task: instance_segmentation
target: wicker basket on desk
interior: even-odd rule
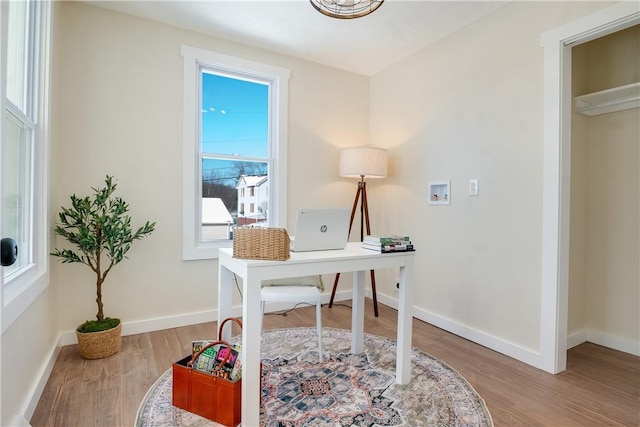
[[[233,235],[233,257],[238,258],[250,259],[273,260],[283,261],[290,258],[290,239],[286,230],[282,228],[246,227],[235,227]]]

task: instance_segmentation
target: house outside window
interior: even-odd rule
[[[183,212],[183,259],[216,258],[218,249],[232,246],[231,227],[239,224],[250,214],[254,222],[267,226],[283,226],[286,222],[286,134],[287,98],[289,71],[280,68],[183,45],[182,52],[184,69]],[[241,186],[241,177],[261,177],[274,189],[267,194],[260,217],[256,216],[256,202],[248,200],[256,195],[255,185]],[[244,211],[249,205],[251,212]],[[209,221],[202,221],[206,215]]]
[[[268,215],[268,191],[269,183],[267,175],[248,176],[244,175],[240,177],[237,185],[238,191],[238,200],[243,206],[248,205],[250,210],[247,212],[242,211],[238,213],[237,222],[238,226],[248,225],[261,226],[269,226]],[[247,192],[243,191],[247,188],[251,190]],[[250,194],[247,196],[244,194]]]

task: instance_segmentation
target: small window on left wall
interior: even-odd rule
[[[2,115],[0,126],[3,135],[0,153],[0,232],[2,237],[10,237],[16,241],[18,248],[17,262],[10,266],[2,267],[1,290],[2,332],[8,328],[48,285],[48,195],[47,178],[48,174],[47,155],[49,142],[47,122],[48,115],[49,61],[51,3],[47,1],[34,1],[17,0],[0,3],[0,28],[7,28],[1,39],[3,44],[0,59],[0,75],[3,80],[1,97]]]

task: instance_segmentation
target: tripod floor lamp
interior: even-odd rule
[[[340,161],[339,174],[343,177],[348,177],[359,178],[358,186],[351,213],[349,229],[349,235],[350,235],[358,203],[360,201],[360,242],[364,239],[365,225],[366,227],[366,236],[371,234],[369,218],[368,204],[365,178],[383,178],[387,176],[387,172],[388,156],[386,150],[369,147],[343,148],[340,153]],[[378,317],[377,297],[374,271],[370,270],[374,312],[375,317]],[[338,272],[335,278],[330,300],[328,308],[332,307],[340,275]]]

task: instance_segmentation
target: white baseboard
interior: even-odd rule
[[[506,355],[513,358],[538,368],[543,369],[540,359],[540,353],[482,332],[470,327],[435,314],[427,310],[413,307],[413,317],[440,328],[444,330]],[[397,297],[391,297],[378,292],[378,301],[397,310]]]
[[[481,332],[469,327],[434,314],[425,310],[414,308],[414,317],[445,330],[528,364],[544,370],[539,362],[540,354],[535,351],[528,349]],[[640,342],[630,339],[589,329],[583,329],[567,336],[567,350],[586,341],[640,357]],[[378,301],[397,310],[397,299],[378,293]]]
[[[636,356],[640,356],[640,343],[639,341],[602,332],[591,329],[583,329],[569,335],[567,341],[567,348],[571,348],[576,346],[585,342],[590,342],[596,344],[619,351],[631,354]]]
[[[587,336],[588,338],[588,332],[585,328],[578,331],[567,335],[567,349],[569,349],[588,341]]]
[[[123,322],[122,329],[122,336],[132,335],[137,334],[185,326],[215,321],[217,320],[217,309],[207,311],[177,315],[139,321],[127,322]],[[67,331],[62,334],[58,346],[77,344],[77,339],[75,331]],[[241,316],[241,307],[234,307],[234,316]]]
[[[18,427],[26,426],[30,426],[30,423],[26,420],[30,420],[35,410],[52,371],[60,350],[60,346],[58,345],[53,348],[45,359],[37,380],[33,386],[31,392],[27,395],[32,397],[29,398],[20,413],[25,415],[14,416],[10,425]]]
[[[427,310],[413,307],[413,316],[418,319],[511,357],[544,370],[540,363],[540,354],[535,351],[490,335],[460,323],[435,314]],[[124,323],[122,332],[123,336],[136,334],[215,321],[217,320],[217,309],[206,311]],[[640,342],[591,330],[585,329],[569,335],[567,339],[567,349],[587,341],[631,354],[640,355]],[[393,296],[378,293],[377,297],[379,302],[397,310],[397,294]],[[58,346],[68,345],[78,343],[74,331],[68,331],[61,335]],[[292,304],[282,303],[269,303],[266,308],[267,312],[284,310],[292,308]],[[334,301],[337,302],[351,299],[353,293],[349,290],[336,292]],[[242,313],[241,305],[232,308],[233,316],[241,317]],[[328,303],[330,295],[326,292],[323,296],[323,303]],[[371,290],[367,288],[365,295],[371,299]]]
[[[217,321],[217,309],[211,310],[164,317],[123,323],[122,332],[123,336],[131,335],[161,330],[209,322]],[[67,331],[62,334],[58,342],[58,346],[77,344],[77,340],[75,331]],[[277,311],[292,308],[292,304],[282,303],[268,303],[265,311]],[[336,292],[334,301],[341,301],[351,299],[351,291]],[[242,306],[235,306],[232,310],[233,316],[242,317]],[[329,293],[323,296],[323,303],[328,303],[330,298]]]
[[[12,427],[29,427],[31,426],[29,422],[22,416],[18,415],[15,415],[11,420],[9,426]]]

